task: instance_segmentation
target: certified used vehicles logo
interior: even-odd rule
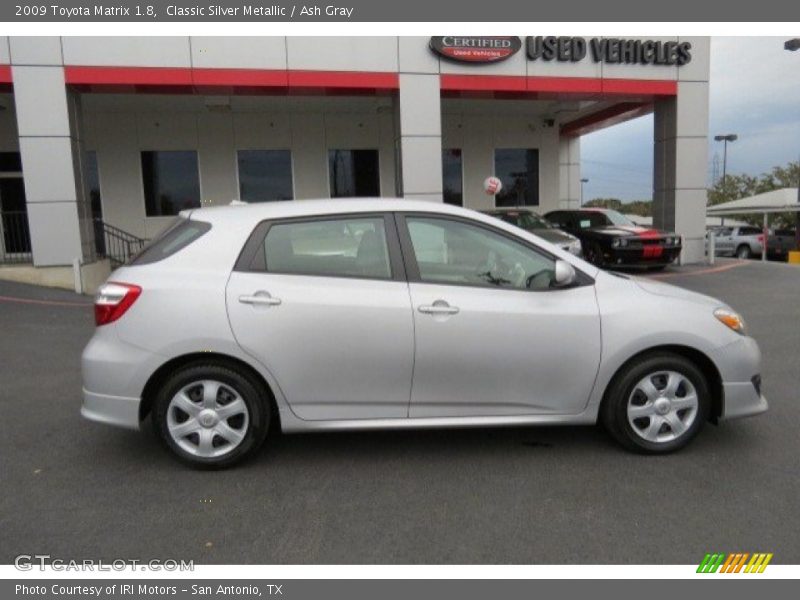
[[[505,60],[519,51],[522,44],[519,37],[500,36],[495,37],[459,36],[443,36],[430,38],[430,47],[432,51],[444,58],[454,61],[472,63],[490,63]]]
[[[773,553],[707,553],[699,565],[696,571],[698,573],[718,573],[722,574],[735,573],[747,573],[752,574],[759,573],[763,573],[769,563],[773,557]]]

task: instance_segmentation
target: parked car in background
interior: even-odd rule
[[[654,269],[662,269],[673,262],[679,255],[682,247],[680,236],[674,233],[639,226],[619,212],[610,209],[586,208],[571,210],[559,210],[546,213],[545,218],[555,225],[580,239],[584,258],[599,267],[644,266]]]
[[[436,203],[381,198],[262,203],[187,211],[130,263],[114,271],[95,297],[96,331],[83,352],[83,415],[90,420],[136,429],[148,418],[167,449],[195,467],[225,467],[253,454],[269,434],[272,421],[284,432],[513,425],[602,424],[624,447],[644,453],[666,453],[685,446],[707,422],[758,414],[768,409],[761,391],[761,356],[741,317],[721,301],[652,280],[609,274],[517,227],[463,208]]]
[[[770,233],[767,242],[767,257],[773,260],[785,261],[790,251],[797,249],[796,231],[792,229],[776,229]]]
[[[498,208],[493,210],[481,211],[488,215],[502,220],[540,237],[579,257],[582,249],[580,240],[576,237],[557,228],[535,212],[529,209],[519,208]]]
[[[764,237],[762,228],[754,226],[736,226],[732,227],[722,226],[714,229],[715,253],[716,256],[734,256],[741,259],[745,259],[760,256],[763,250],[763,245]]]

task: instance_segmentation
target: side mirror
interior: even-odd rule
[[[569,263],[563,260],[558,259],[555,263],[555,270],[554,285],[557,287],[562,287],[570,285],[576,280],[576,272],[573,266]]]

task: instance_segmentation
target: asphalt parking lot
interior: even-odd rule
[[[0,439],[0,563],[10,563],[17,554],[42,553],[65,559],[189,559],[205,563],[698,563],[708,551],[774,552],[774,563],[800,563],[800,424],[798,402],[800,363],[800,269],[781,264],[722,260],[715,269],[675,269],[656,276],[664,281],[722,298],[743,313],[764,354],[763,382],[772,410],[761,417],[707,427],[685,451],[665,457],[646,457],[623,452],[600,428],[576,427],[286,435],[269,440],[257,458],[233,470],[205,473],[183,467],[161,448],[148,426],[141,434],[90,423],[80,418],[80,352],[94,329],[89,299],[65,292],[0,282],[0,401],[3,423]]]

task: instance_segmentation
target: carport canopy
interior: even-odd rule
[[[765,243],[768,229],[768,217],[769,213],[792,212],[800,213],[800,196],[798,188],[784,188],[707,207],[707,216],[721,216],[749,214],[757,213],[763,215],[763,229],[765,237]],[[766,260],[767,251],[762,251],[761,256],[762,260]],[[800,237],[800,230],[795,234]]]
[[[784,188],[707,207],[707,216],[721,216],[756,213],[796,212],[800,212],[800,200],[797,188]]]

